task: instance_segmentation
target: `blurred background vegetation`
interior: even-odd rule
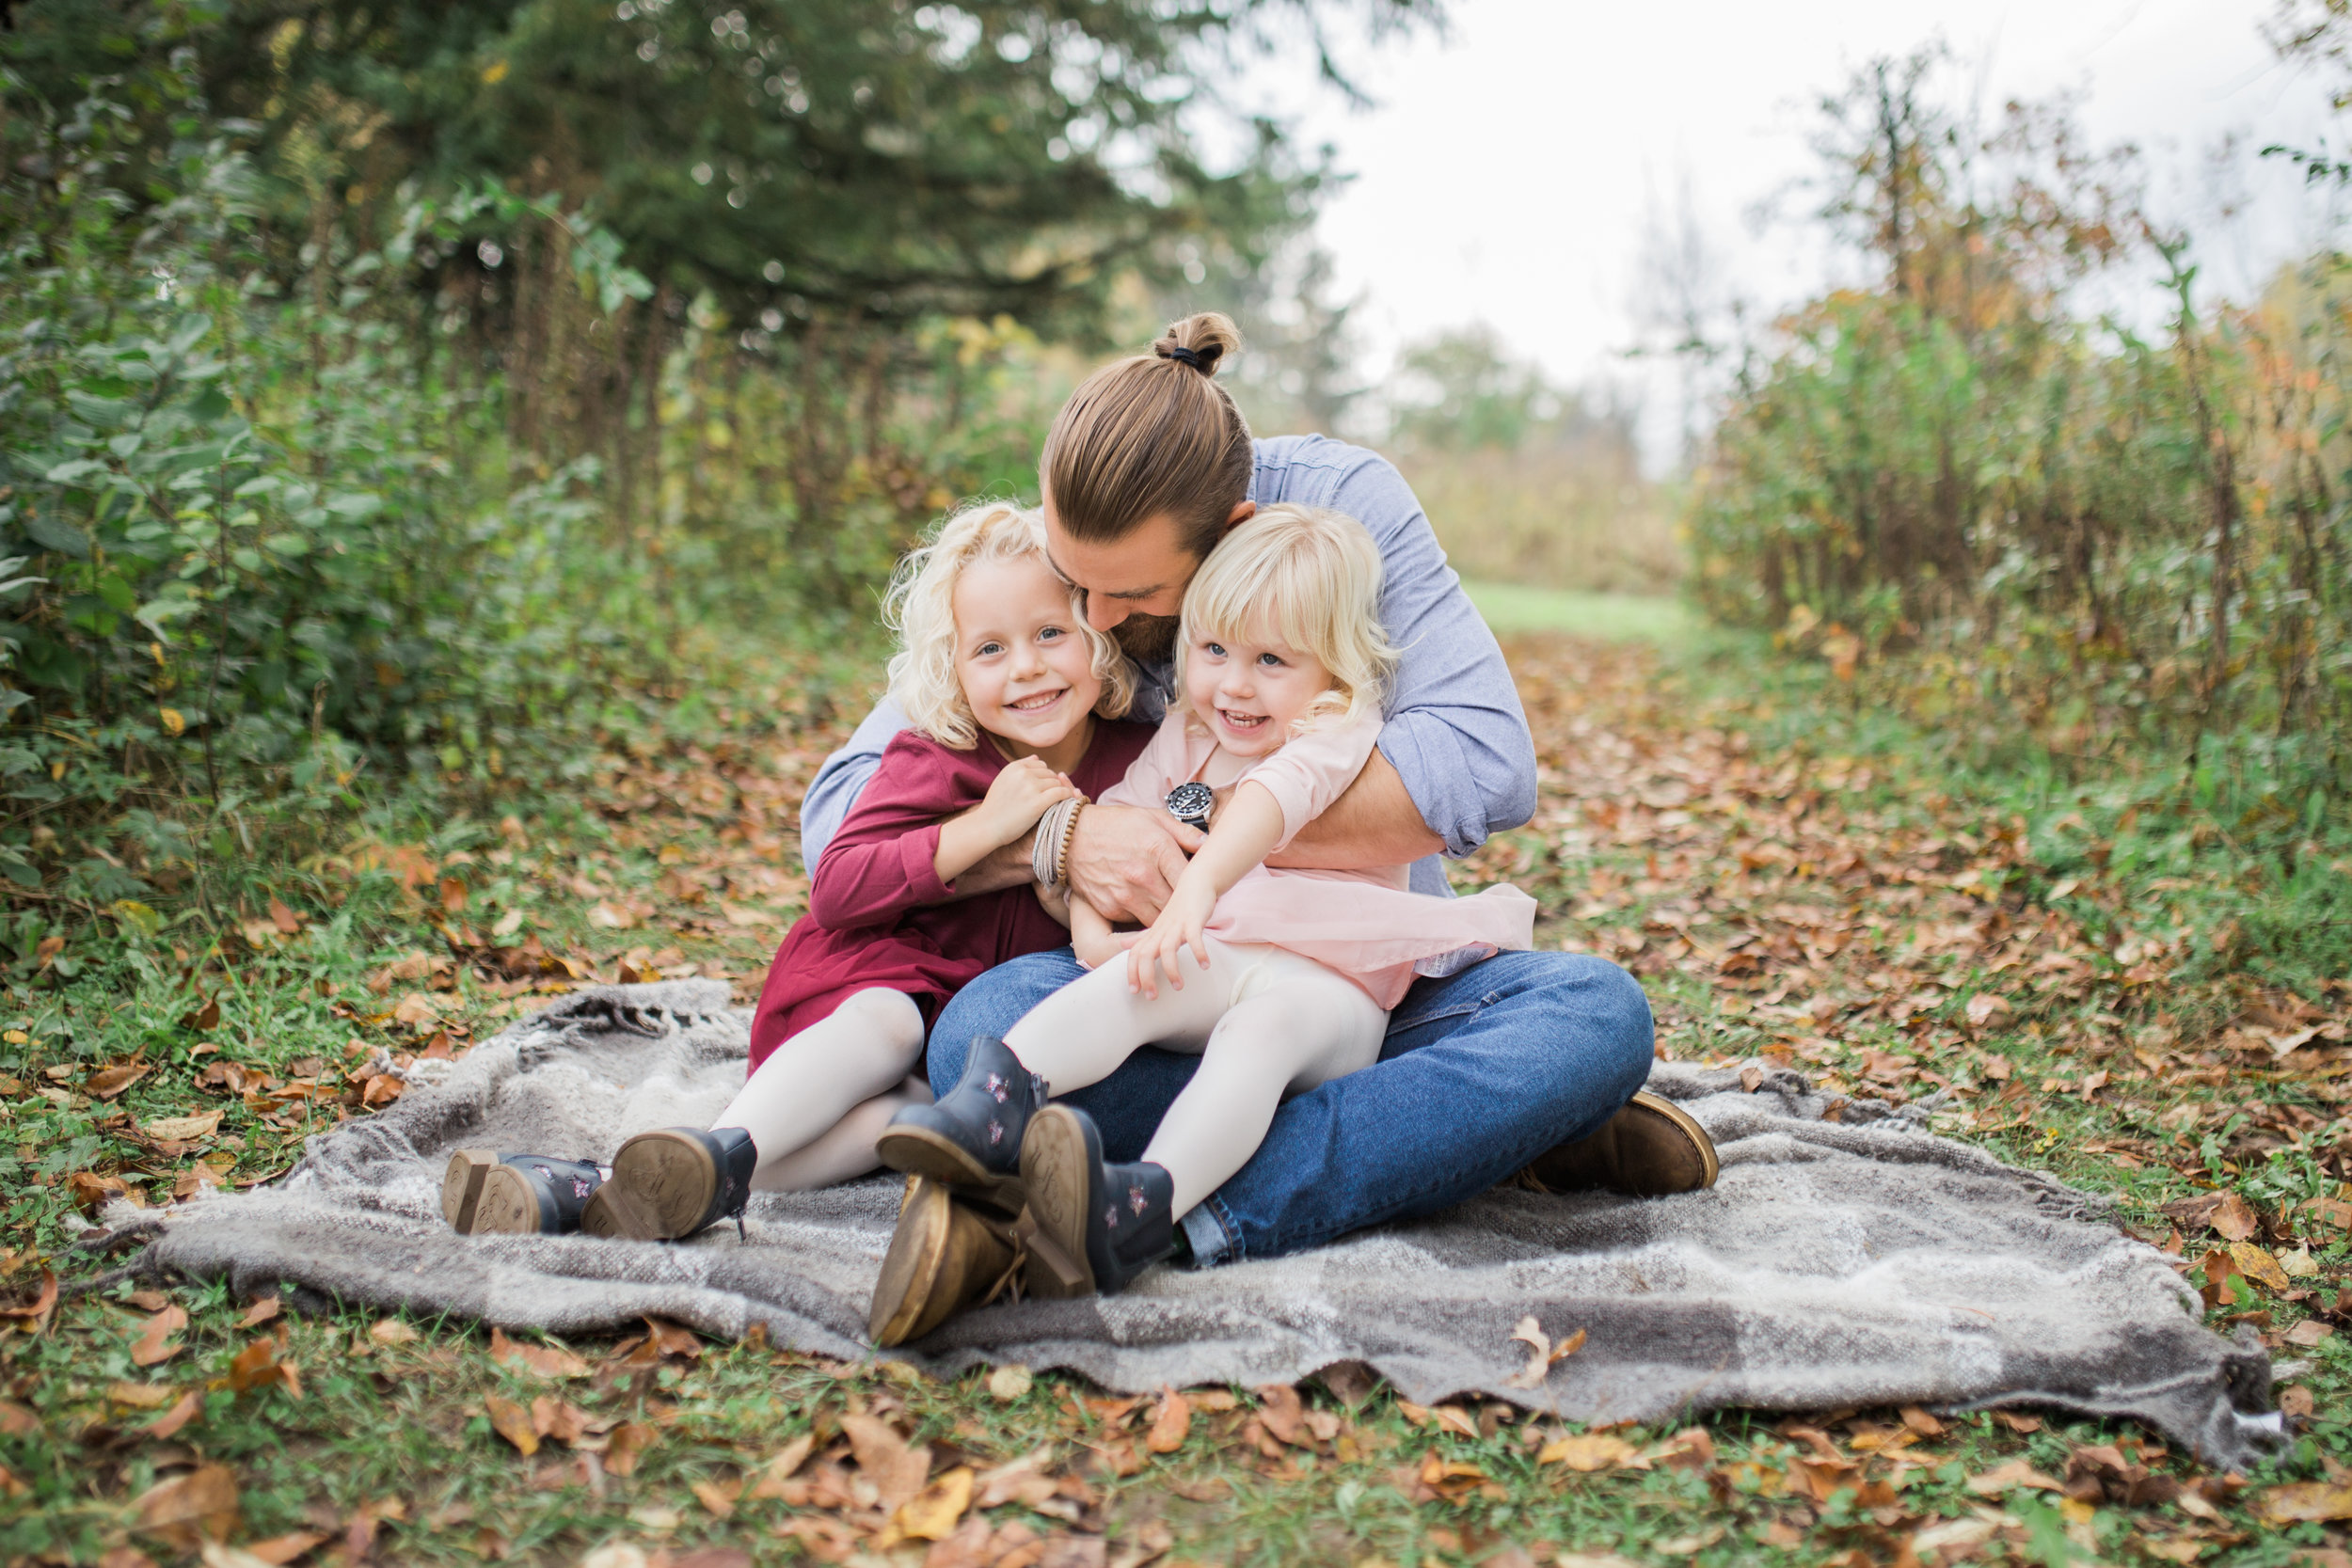
[[[1925,723],[1961,752],[2058,770],[2172,770],[2237,830],[2299,844],[2343,829],[2352,689],[2343,355],[2352,336],[2344,258],[2318,253],[2245,302],[2196,289],[2197,240],[2147,215],[2137,158],[2084,147],[2062,104],[2017,104],[1981,124],[1940,90],[1940,53],[1870,62],[1820,105],[1813,225],[1846,247],[1856,281],[1769,320],[1729,308],[1669,254],[1649,270],[1656,346],[1689,372],[1681,463],[1645,471],[1634,407],[1606,387],[1560,387],[1478,327],[1412,345],[1377,387],[1309,229],[1336,175],[1325,155],[1218,93],[1233,64],[1279,49],[1348,88],[1333,40],[1442,24],[1440,0],[750,1],[721,13],[667,0],[21,0],[0,32],[0,791],[1,952],[24,973],[69,924],[142,930],[208,900],[220,865],[302,848],[387,789],[482,805],[538,789],[654,705],[718,686],[751,644],[861,650],[887,562],[961,497],[1029,493],[1043,424],[1080,374],[1187,308],[1229,309],[1250,339],[1234,385],[1261,435],[1318,429],[1372,442],[1399,461],[1463,574],[1514,589],[1667,596],[1825,670],[1845,702]],[[2311,0],[2282,47],[2342,74],[2348,33],[2340,0]],[[2154,276],[2164,311],[2101,313],[2089,282]],[[2281,149],[2322,185],[2352,176],[2323,149]]]

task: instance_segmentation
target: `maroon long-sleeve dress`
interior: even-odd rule
[[[894,737],[856,804],[827,847],[812,877],[809,911],[787,931],[765,982],[751,1031],[750,1062],[754,1070],[781,1041],[826,1017],[855,991],[876,987],[900,990],[917,1003],[928,1029],[947,999],[988,968],[1019,956],[1067,945],[1068,931],[1045,912],[1027,885],[961,899],[934,873],[941,819],[979,802],[1006,762],[985,737],[970,751],[956,751],[912,730]],[[1091,800],[1120,781],[1154,733],[1148,724],[1097,720],[1093,741],[1071,779]]]

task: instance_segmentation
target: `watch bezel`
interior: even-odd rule
[[[1178,784],[1168,792],[1163,804],[1179,820],[1198,828],[1205,827],[1214,810],[1216,799],[1214,789],[1197,781]]]

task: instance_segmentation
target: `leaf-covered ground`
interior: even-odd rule
[[[968,1565],[1645,1562],[2348,1562],[2344,1297],[2345,988],[2319,976],[2248,979],[2216,884],[2193,872],[2199,829],[2133,783],[2069,793],[1955,786],[1922,749],[1836,722],[1819,689],[1557,639],[1512,645],[1546,768],[1538,819],[1487,847],[1470,871],[1518,881],[1546,901],[1541,939],[1613,954],[1650,985],[1665,1050],[1682,1058],[1788,1060],[1847,1095],[1936,1100],[1938,1127],[2119,1198],[2125,1224],[2176,1256],[2222,1324],[2248,1323],[2274,1346],[2304,1438],[2284,1467],[2251,1477],[2210,1475],[2138,1430],[2034,1418],[1866,1409],[1584,1433],[1470,1402],[1423,1411],[1343,1370],[1296,1389],[1195,1389],[1136,1401],[1011,1369],[939,1385],[881,1364],[841,1366],[758,1344],[711,1345],[663,1323],[628,1338],[562,1344],[135,1276],[79,1214],[120,1195],[146,1205],[283,1170],[304,1133],[396,1097],[412,1055],[456,1051],[575,981],[693,972],[753,989],[801,894],[791,831],[800,788],[843,723],[796,677],[744,712],[612,749],[601,772],[532,811],[379,832],[262,880],[216,941],[193,918],[87,953],[56,950],[10,991],[0,1105],[10,1136],[0,1372],[0,1557],[8,1561],[480,1561],[722,1564],[808,1560]]]

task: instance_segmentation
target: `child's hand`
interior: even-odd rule
[[[1139,934],[1106,931],[1098,935],[1076,935],[1073,929],[1073,954],[1088,971],[1097,970],[1121,958]]]
[[[1081,797],[1081,793],[1065,775],[1054,771],[1041,759],[1032,755],[1009,763],[998,773],[974,815],[993,844],[1001,846],[1012,843],[1029,832],[1047,809],[1063,800]]]
[[[1200,968],[1207,969],[1210,960],[1204,945],[1204,926],[1214,911],[1217,895],[1206,879],[1188,875],[1181,879],[1157,920],[1132,942],[1128,950],[1130,989],[1156,1000],[1159,973],[1163,973],[1176,990],[1184,989],[1179,951],[1189,946]]]

